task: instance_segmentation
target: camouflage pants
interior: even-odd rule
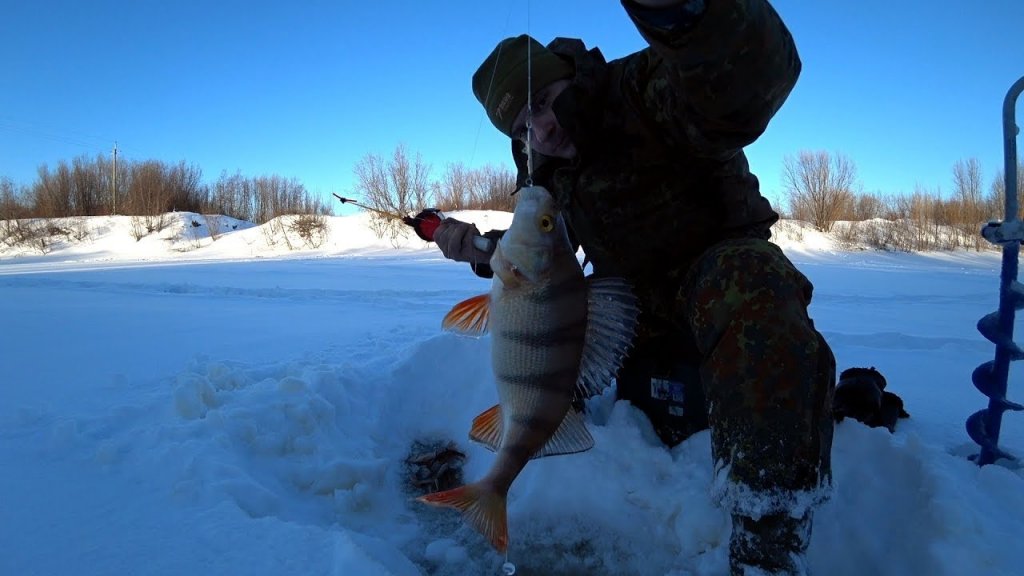
[[[815,491],[830,480],[833,425],[831,399],[835,383],[835,361],[830,348],[815,328],[806,311],[812,296],[812,284],[793,265],[776,245],[761,239],[739,239],[718,243],[700,257],[690,271],[678,299],[701,356],[700,375],[708,402],[713,457],[727,476],[732,493],[724,495],[733,515],[733,535],[729,546],[732,571],[740,574],[743,565],[752,565],[771,572],[796,572],[793,555],[803,555],[810,529],[810,511],[795,511],[797,494]]]
[[[831,398],[835,384],[835,362],[832,352],[807,315],[813,287],[776,245],[761,239],[745,238],[722,241],[704,252],[689,269],[673,302],[648,314],[648,319],[672,317],[677,337],[639,335],[636,360],[624,367],[620,385],[626,384],[629,399],[629,375],[649,357],[674,358],[690,365],[703,393],[716,468],[727,477],[721,498],[733,517],[733,531],[730,543],[730,561],[733,574],[743,574],[743,566],[753,566],[770,573],[798,573],[800,559],[808,543],[811,517],[804,497],[799,508],[798,496],[813,492],[831,480],[830,458],[833,428]],[[670,444],[678,442],[659,430],[659,435]],[[665,343],[677,345],[673,353]],[[652,417],[658,431],[658,417]]]

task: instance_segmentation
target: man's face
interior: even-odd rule
[[[576,154],[576,147],[565,131],[558,122],[552,109],[553,102],[570,84],[570,79],[562,79],[554,82],[535,93],[532,100],[532,125],[530,129],[530,141],[527,143],[527,118],[528,106],[524,106],[517,116],[512,128],[512,136],[528,145],[534,150],[544,155],[567,159],[573,158]]]

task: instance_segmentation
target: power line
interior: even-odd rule
[[[6,132],[21,135],[25,135],[43,140],[91,150],[98,150],[105,149],[114,138],[107,136],[99,136],[16,119],[0,116],[0,132]],[[137,156],[143,155],[142,151],[128,147],[119,146],[119,150],[129,152]]]
[[[5,131],[21,135],[26,135],[45,140],[80,147],[93,149],[97,147],[97,143],[92,142],[62,134],[51,132],[45,132],[40,130],[11,124],[4,120],[0,119],[0,131]]]

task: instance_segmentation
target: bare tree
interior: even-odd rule
[[[985,219],[1005,220],[1005,209],[1006,183],[1004,170],[1000,169],[992,183],[990,193],[986,201]],[[1024,189],[1024,163],[1018,162],[1017,167],[1017,181],[1018,201],[1020,200],[1020,194]],[[1021,207],[1018,202],[1018,218],[1021,216]]]
[[[853,212],[851,220],[860,221],[869,220],[882,217],[885,210],[885,205],[880,195],[874,194],[860,194],[855,197],[853,205]]]
[[[110,191],[107,196],[106,213],[111,214],[119,213],[122,214],[129,214],[124,211],[124,206],[127,199],[133,168],[132,163],[122,160],[114,163],[112,158],[108,164],[104,159],[104,172],[110,174],[113,180],[109,187]]]
[[[295,217],[290,224],[288,229],[296,234],[302,239],[305,246],[309,248],[319,248],[327,238],[329,230],[326,218],[320,214],[304,214]]]
[[[126,196],[123,201],[118,202],[119,212],[128,215],[153,215],[165,211],[167,206],[170,202],[169,188],[166,184],[166,172],[165,167],[161,162],[154,160],[131,163]]]
[[[139,215],[135,215],[130,218],[130,232],[133,238],[137,241],[139,241],[149,233],[146,217]]]
[[[244,176],[239,172],[229,176],[226,172],[222,172],[219,178],[212,188],[210,200],[211,206],[209,210],[243,220],[254,221],[252,197],[253,198],[252,181]]]
[[[8,221],[27,217],[29,213],[29,208],[26,203],[27,190],[24,187],[19,189],[11,178],[4,176],[0,176],[0,220]]]
[[[829,232],[844,211],[848,211],[852,203],[853,189],[856,179],[856,170],[853,162],[843,155],[830,156],[828,152],[820,151],[816,152],[802,151],[797,157],[787,156],[784,161],[783,179],[789,198],[790,210],[795,218],[810,221],[818,231]]]
[[[966,160],[958,160],[954,166],[954,195],[966,205],[973,206],[979,204],[982,198],[982,178],[980,164],[976,158],[970,158]]]
[[[319,200],[313,200],[300,182],[293,178],[287,179],[278,175],[270,175],[254,178],[252,185],[253,193],[252,198],[255,203],[252,211],[254,221],[261,224],[267,222],[280,215],[307,214],[315,215],[323,213],[325,209]]]
[[[29,209],[24,205],[13,180],[5,176],[0,176],[0,243],[13,246],[21,242],[24,230],[21,219],[27,216]]]
[[[94,160],[82,155],[69,163],[61,160],[54,170],[44,164],[39,167],[37,180],[23,196],[30,215],[46,218],[96,215],[114,212],[115,203],[118,214],[145,216],[144,222],[168,222],[161,216],[170,211],[204,213],[217,212],[261,223],[281,214],[329,214],[330,210],[321,199],[310,195],[299,181],[275,175],[247,178],[238,173],[233,176],[222,173],[220,178],[212,187],[203,183],[201,168],[184,161],[172,165],[156,160],[118,160],[115,191],[112,161],[99,154]]]
[[[951,207],[953,214],[943,223],[954,227],[961,237],[957,240],[958,245],[970,246],[977,250],[981,249],[983,245],[983,238],[977,233],[985,219],[986,208],[982,190],[983,186],[983,179],[979,161],[975,158],[970,158],[966,160],[960,160],[955,163],[953,172],[954,180],[954,196],[955,204]]]
[[[468,169],[462,163],[449,164],[440,182],[435,183],[435,205],[443,210],[493,210],[514,211],[515,199],[512,195],[516,188],[515,174],[507,168],[490,165],[477,169]]]
[[[166,184],[168,205],[163,207],[164,211],[171,210],[201,213],[209,198],[209,191],[202,183],[202,170],[196,165],[181,161],[177,165],[166,169]]]
[[[429,166],[424,164],[419,154],[411,159],[402,144],[395,149],[391,160],[385,161],[378,155],[370,154],[363,157],[356,165],[354,171],[357,179],[356,192],[363,197],[363,203],[376,210],[402,215],[414,212],[426,206],[430,187],[428,182]],[[371,226],[380,238],[387,236],[393,240],[406,231],[404,225],[399,221],[374,214],[371,220]]]
[[[83,155],[72,160],[72,202],[73,212],[78,215],[87,216],[99,214],[103,195],[102,187],[105,181],[99,171],[99,165]]]
[[[477,171],[479,205],[479,209],[496,210],[513,212],[515,208],[515,198],[512,194],[516,189],[516,175],[509,168],[488,165]]]
[[[36,216],[45,218],[64,217],[72,215],[73,209],[73,188],[71,171],[66,162],[61,161],[55,170],[50,170],[45,164],[39,167],[37,172],[38,178],[32,189],[32,211]]]
[[[474,200],[471,182],[473,174],[463,163],[452,163],[447,165],[440,181],[435,183],[434,203],[436,207],[442,210],[462,210],[473,204]]]
[[[278,216],[298,214],[321,215],[329,213],[329,208],[318,198],[313,197],[297,179],[284,177],[277,175],[265,175],[249,179],[238,172],[232,175],[222,172],[218,180],[207,191],[204,187],[206,212],[214,212],[261,224],[269,222]]]

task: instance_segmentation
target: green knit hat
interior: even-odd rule
[[[514,120],[527,101],[528,83],[528,69],[532,74],[532,88],[535,93],[555,81],[571,77],[575,71],[573,65],[560,57],[526,34],[501,40],[472,77],[473,92],[477,99],[484,107],[493,125],[510,137]]]

